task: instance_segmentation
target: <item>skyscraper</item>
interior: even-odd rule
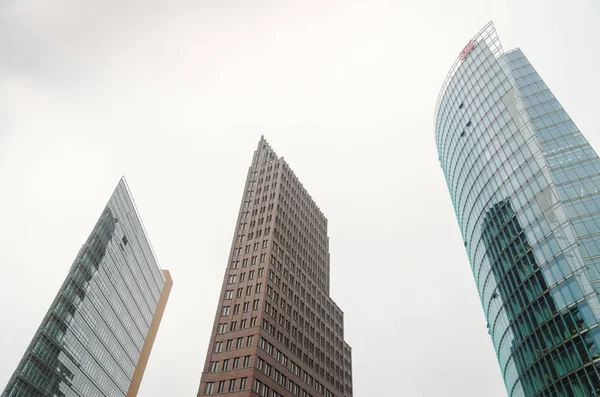
[[[160,269],[125,181],[122,178],[86,242],[80,250],[63,284],[3,393],[1,397],[72,397],[76,396],[97,397],[136,396],[173,282],[168,271]]]
[[[448,186],[502,373],[510,397],[548,396],[600,396],[600,302],[598,298],[600,279],[600,160],[594,151],[520,49],[504,52],[493,26],[490,22],[463,49],[442,86],[435,112],[435,137],[440,161]]]
[[[327,220],[282,157],[278,157],[265,140],[261,138],[249,169],[213,329],[199,390],[198,396],[226,393],[239,397],[248,396],[280,397],[285,396],[315,397],[320,396],[333,397],[352,396],[351,349],[344,339],[343,312],[329,296],[330,279],[327,228]]]

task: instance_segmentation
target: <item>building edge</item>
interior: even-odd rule
[[[164,269],[161,271],[165,281],[158,303],[142,348],[132,379],[130,386],[126,395],[128,397],[136,397],[138,394],[146,367],[154,344],[172,287],[173,281],[169,271]]]

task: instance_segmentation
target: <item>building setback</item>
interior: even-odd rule
[[[261,138],[249,169],[213,329],[199,390],[198,396],[226,393],[236,397],[254,396],[275,397],[288,396],[311,397],[352,397],[351,349],[344,339],[343,313],[329,296],[330,274],[327,229],[327,220],[284,160],[277,156],[265,140]]]
[[[463,49],[443,85],[435,112],[435,137],[441,166],[445,176],[475,279],[491,336],[509,397],[600,396],[600,302],[598,297],[600,282],[600,159],[520,49],[504,52],[492,24],[488,23]]]
[[[65,280],[4,391],[1,397],[66,397],[83,396],[132,397],[136,396],[172,285],[172,280],[168,271],[160,269],[124,179],[121,179],[93,230],[74,261]]]

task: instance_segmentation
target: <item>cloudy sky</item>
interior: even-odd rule
[[[432,138],[433,111],[442,80],[463,46],[487,22],[493,19],[505,49],[521,47],[595,148],[600,148],[598,121],[600,6],[596,0],[412,1],[306,0],[302,2],[278,1],[4,0],[0,5],[0,258],[3,284],[0,294],[0,390],[4,387],[121,175],[126,175],[161,265],[171,270],[175,284],[139,396],[196,396],[246,173],[259,137],[263,133],[280,156],[284,156],[329,220],[332,273],[331,295],[345,312],[346,338],[353,348],[354,396],[425,396],[498,397],[506,395]]]

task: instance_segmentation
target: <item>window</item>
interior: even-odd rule
[[[244,302],[243,307],[243,311],[246,312],[249,310],[249,306],[250,302],[248,301],[246,302]]]
[[[243,288],[238,288],[237,290],[236,297],[238,297],[238,298],[242,296],[243,292]]]
[[[237,328],[237,321],[233,321],[231,322],[230,331],[235,331]]]
[[[239,261],[232,261],[231,268],[233,269],[237,269],[239,266]]]
[[[257,318],[255,317],[253,317],[251,318],[250,327],[255,327],[256,325]]]
[[[243,347],[243,337],[240,337],[236,339],[236,348],[239,349]]]
[[[269,389],[267,386],[260,381],[255,379],[253,389],[258,395],[265,397],[268,395]]]
[[[251,286],[247,286],[246,291],[246,295],[250,295],[252,292],[252,286],[250,285]]]
[[[264,262],[266,259],[266,253],[264,253],[260,255],[260,262]]]
[[[249,278],[248,276],[249,280],[250,280],[254,279],[255,271],[253,270],[252,269],[249,273]]]
[[[257,357],[256,368],[259,370],[264,372],[264,369],[265,361],[259,357]]]
[[[217,353],[222,351],[223,345],[223,343],[221,342],[216,342],[214,347],[214,351]]]
[[[268,245],[268,240],[263,240],[262,245],[263,248],[266,248]]]
[[[236,275],[230,275],[228,281],[229,284],[232,284],[236,282]]]
[[[258,272],[257,276],[258,278],[262,277],[264,272],[264,267],[263,269],[262,267],[258,269]]]
[[[252,256],[251,260],[251,264],[254,265],[257,263],[257,256]]]
[[[247,345],[248,347],[252,345],[253,343],[253,336],[251,335],[252,336],[248,336],[247,339]]]
[[[219,334],[226,332],[226,323],[220,323],[218,326],[218,327],[217,333],[221,333]]]
[[[225,295],[225,299],[232,299],[233,295],[233,290],[227,290]]]
[[[259,304],[260,300],[259,299],[255,299],[253,302],[253,310],[258,310],[259,308]]]
[[[245,368],[250,367],[250,359],[251,355],[250,357],[249,355],[244,357],[243,366]]]
[[[218,366],[219,362],[217,361],[211,361],[210,363],[209,372],[217,372],[218,370]]]
[[[230,310],[230,306],[223,306],[222,309],[221,315],[224,316],[230,315],[229,314]]]
[[[246,390],[247,386],[247,378],[245,377],[240,379],[240,390]]]
[[[247,319],[243,319],[242,321],[241,319],[241,329],[243,329],[247,328]]]
[[[263,283],[258,283],[257,285],[256,283],[256,288],[255,292],[257,293],[261,292],[262,284]]]
[[[220,381],[218,387],[218,391],[216,392],[220,393],[223,393],[225,390],[225,385],[226,381],[224,380],[222,381]]]
[[[238,369],[239,365],[239,359],[241,358],[237,357],[233,359],[232,369]]]
[[[234,306],[233,313],[234,315],[239,313],[240,308],[240,304],[235,304]]]
[[[231,350],[232,348],[233,339],[229,339],[228,341],[227,339],[226,346],[226,350]]]
[[[214,382],[207,382],[205,386],[205,394],[213,394],[214,390]]]
[[[242,267],[246,267],[248,264],[248,258],[246,258],[242,260]]]
[[[224,361],[223,359],[222,370],[223,371],[229,370],[228,369],[229,363],[229,359],[225,359]]]
[[[240,276],[240,282],[244,282],[245,281],[246,273],[241,273]]]
[[[229,384],[229,390],[227,391],[232,392],[236,389],[235,388],[237,379],[231,379]]]

